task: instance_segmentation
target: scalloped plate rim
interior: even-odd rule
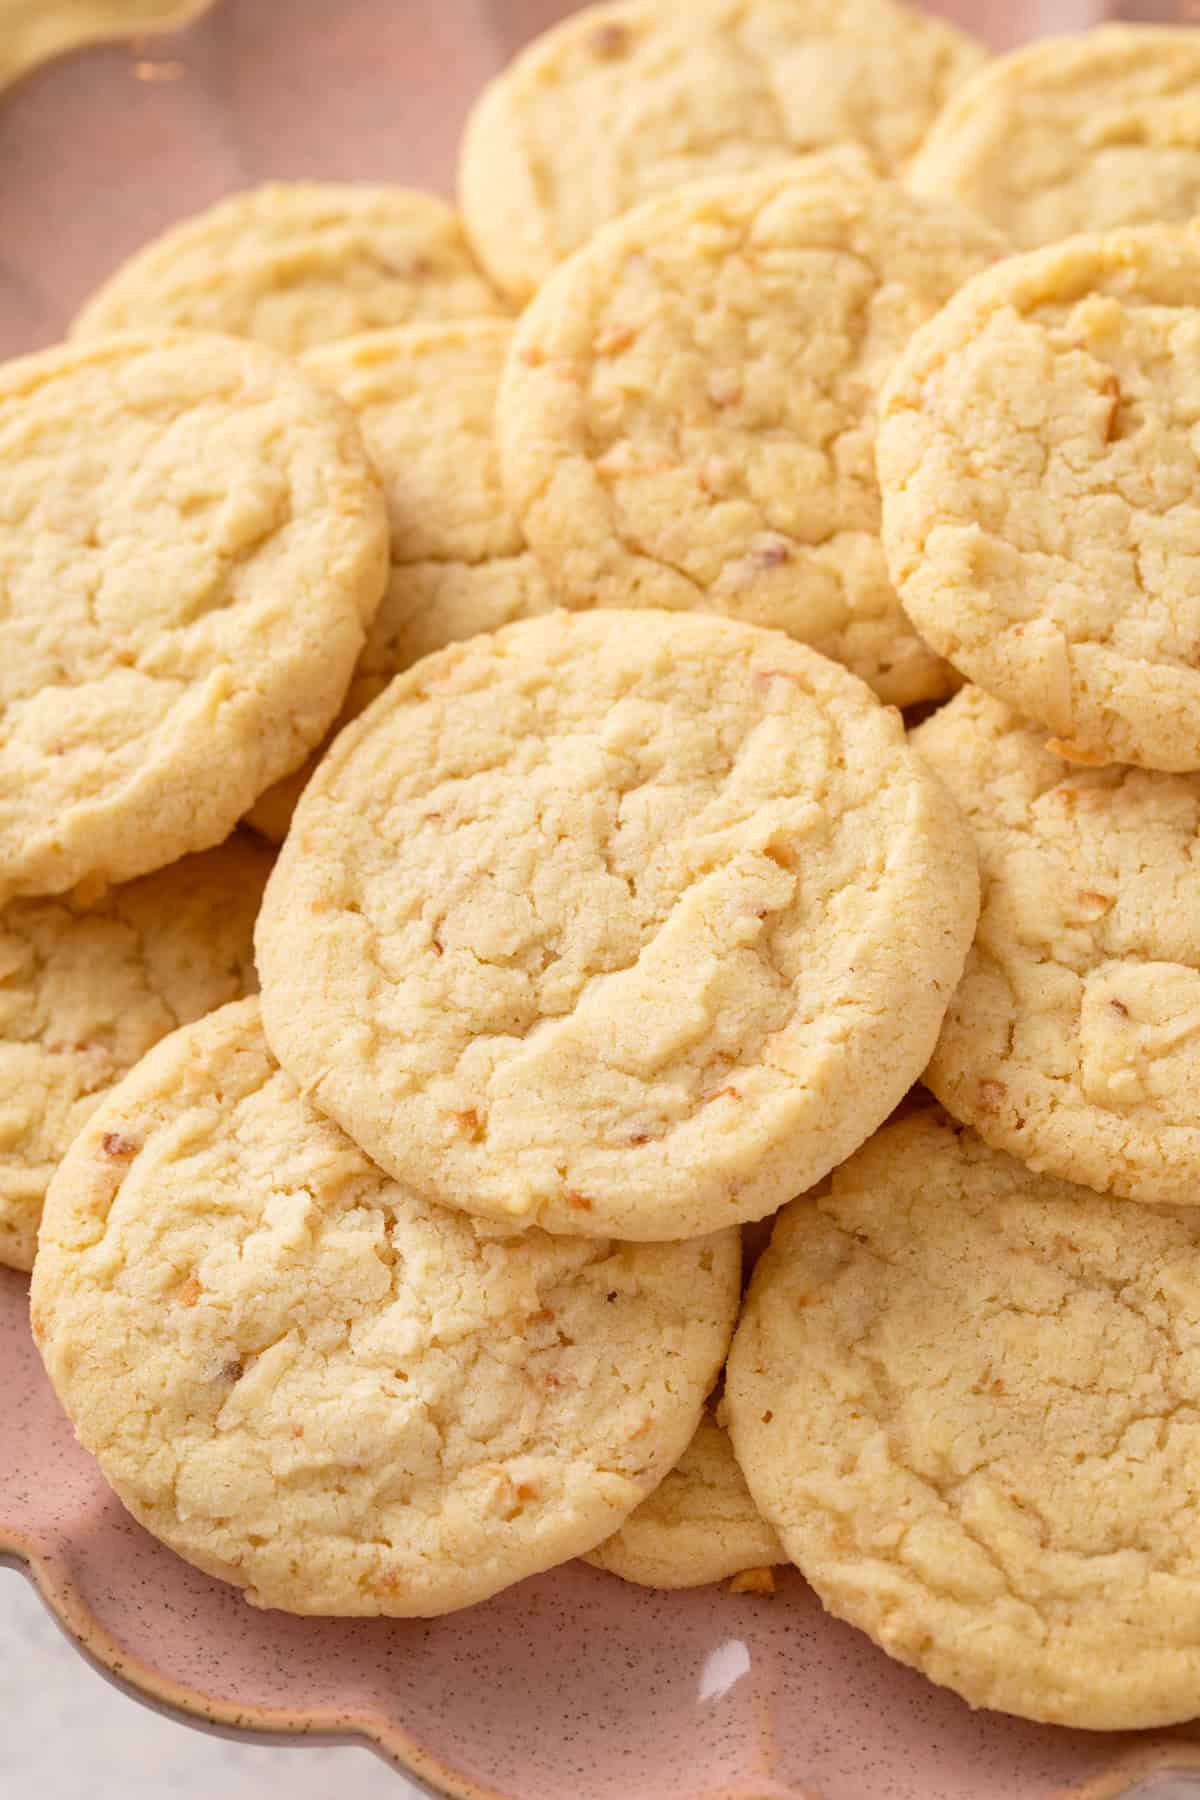
[[[0,1567],[7,1567],[28,1580],[51,1618],[91,1668],[129,1698],[185,1726],[238,1741],[277,1744],[282,1740],[304,1743],[365,1747],[416,1783],[434,1800],[511,1800],[511,1796],[463,1782],[424,1751],[409,1734],[379,1717],[338,1714],[325,1721],[316,1709],[290,1711],[270,1706],[236,1708],[214,1696],[161,1677],[134,1652],[122,1647],[81,1598],[72,1581],[52,1575],[49,1557],[33,1543],[0,1521]],[[433,1784],[435,1766],[439,1785]]]
[[[126,1697],[183,1726],[238,1742],[272,1745],[364,1747],[415,1783],[432,1800],[522,1800],[519,1795],[462,1781],[424,1751],[400,1728],[366,1714],[313,1724],[321,1715],[314,1709],[293,1712],[271,1707],[236,1709],[196,1689],[169,1682],[118,1643],[80,1599],[71,1581],[51,1579],[46,1555],[0,1523],[0,1564],[28,1579],[51,1618],[91,1668]],[[1141,1782],[1192,1776],[1200,1783],[1200,1743],[1186,1745],[1131,1747],[1118,1763],[1081,1787],[1060,1789],[1061,1800],[1121,1800],[1142,1793]],[[756,1800],[752,1789],[742,1787],[704,1795],[703,1800]],[[794,1800],[823,1800],[814,1790],[793,1790]],[[440,1785],[432,1784],[435,1765]]]

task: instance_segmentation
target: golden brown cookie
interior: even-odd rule
[[[914,735],[912,742],[954,793],[974,831],[980,855],[984,900],[977,937],[925,1080],[952,1113],[1035,1169],[1145,1202],[1200,1205],[1200,919],[1193,899],[1200,860],[1200,775],[1171,775],[1114,765],[1102,769],[1071,766],[1046,747],[1045,736],[976,688],[968,688]]]
[[[211,335],[159,334],[88,340],[0,366],[0,899],[122,882],[222,841],[261,792],[303,760],[337,713],[387,576],[387,521],[379,486],[348,408],[285,360],[260,346]]]
[[[57,1164],[104,1094],[167,1032],[257,988],[252,947],[254,921],[272,859],[248,837],[236,836],[220,847],[113,890],[89,907],[67,898],[14,901],[0,911],[0,1263],[31,1269],[45,1190]]]
[[[1119,761],[1176,771],[1200,769],[1200,452],[1195,423],[1200,403],[1200,230],[1164,227],[1082,237],[1010,260],[975,278],[911,341],[885,388],[876,455],[884,497],[883,538],[892,577],[917,630],[966,676],[1045,728],[1068,758],[1083,762]]]
[[[819,1192],[786,1208],[756,1272],[728,1363],[726,1395],[733,1444],[757,1504],[829,1611],[866,1631],[890,1654],[979,1705],[1051,1723],[1102,1730],[1150,1727],[1195,1717],[1200,1677],[1200,1211],[1130,1206],[1039,1176],[933,1111],[881,1132]]]
[[[373,463],[382,478],[391,531],[391,574],[335,729],[357,716],[397,672],[447,644],[552,608],[551,586],[529,550],[503,490],[493,428],[496,393],[512,330],[503,320],[470,320],[378,331],[313,351],[303,361],[309,374],[342,396],[355,412]],[[277,844],[285,836],[296,801],[315,765],[315,759],[264,795],[249,816],[249,823]]]
[[[1200,211],[1200,135],[1196,123],[1200,99],[1200,42],[1194,29],[1114,24],[1085,33],[1040,40],[984,66],[956,90],[908,170],[905,182],[917,192],[957,200],[991,221],[1018,248],[1036,248],[1079,233],[1162,222],[1186,223]]]
[[[235,194],[167,231],[122,264],[79,313],[73,334],[87,336],[131,329],[180,328],[252,337],[292,356],[323,343],[408,322],[506,313],[509,309],[476,265],[454,211],[433,195],[400,187],[329,183],[270,183]]]
[[[894,171],[913,153],[947,97],[983,61],[983,46],[945,24],[891,0],[693,0],[667,6],[655,0],[587,7],[537,39],[482,93],[467,124],[460,164],[460,198],[464,219],[480,258],[500,287],[524,304],[556,266],[604,224],[654,195],[705,176],[748,172],[797,153],[844,143],[861,145],[884,172]]]
[[[677,190],[606,228],[549,281],[518,323],[497,412],[506,483],[528,539],[567,605],[703,609],[782,630],[850,667],[890,703],[906,705],[951,691],[952,674],[913,632],[890,583],[879,538],[880,504],[873,449],[877,390],[912,333],[965,281],[1001,253],[1002,240],[953,206],[916,200],[875,176],[860,154],[811,158]]]
[[[956,806],[906,744],[899,716],[842,669],[781,635],[694,613],[556,613],[450,647],[403,674],[337,741],[306,790],[267,892],[256,936],[266,1032],[275,1052],[303,1089],[384,1167],[427,1198],[493,1219],[637,1240],[686,1237],[763,1215],[828,1170],[889,1114],[929,1058],[974,930],[978,898],[974,851]]]
[[[740,1256],[736,1231],[687,1244],[629,1245],[484,1230],[389,1181],[335,1126],[314,1111],[269,1056],[254,1000],[228,1007],[166,1039],[102,1102],[52,1182],[31,1293],[34,1328],[52,1380],[83,1441],[134,1516],[188,1560],[243,1589],[252,1604],[303,1613],[431,1616],[471,1604],[528,1575],[594,1547],[656,1485],[685,1449],[727,1345],[738,1305]]]
[[[584,1558],[589,1563],[634,1584],[665,1590],[704,1586],[787,1560],[774,1531],[760,1518],[733,1453],[727,1433],[707,1412],[679,1463],[627,1519],[619,1531]]]

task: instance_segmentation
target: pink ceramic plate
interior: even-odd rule
[[[436,1792],[479,1800],[1023,1800],[1072,1795],[1200,1796],[1200,1728],[1133,1738],[1082,1736],[980,1714],[889,1662],[858,1634],[825,1618],[798,1576],[785,1576],[774,1601],[710,1591],[662,1596],[633,1589],[579,1564],[535,1580],[461,1616],[432,1623],[310,1621],[252,1611],[234,1591],[195,1572],[132,1524],[77,1445],[41,1371],[28,1331],[26,1281],[0,1270],[0,1551],[23,1565],[84,1653],[144,1698],[218,1727],[365,1739]],[[125,254],[175,218],[263,176],[397,179],[450,189],[456,135],[472,92],[515,46],[570,7],[547,0],[229,0],[178,36],[81,53],[29,78],[0,100],[0,354],[53,341],[83,296]],[[1136,0],[1108,9],[1092,0],[949,0],[941,9],[1007,43],[1046,29],[1087,25],[1102,15],[1200,17],[1200,4]]]

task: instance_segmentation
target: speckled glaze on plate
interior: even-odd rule
[[[0,1556],[24,1566],[79,1649],[143,1699],[219,1729],[363,1739],[434,1792],[464,1800],[1060,1800],[1140,1794],[1151,1800],[1200,1798],[1200,1727],[1135,1737],[1085,1736],[978,1713],[888,1660],[863,1637],[826,1617],[797,1574],[783,1573],[773,1601],[714,1590],[655,1596],[578,1564],[534,1580],[460,1616],[431,1623],[312,1621],[257,1611],[159,1546],[124,1513],[75,1441],[43,1374],[28,1331],[26,1280],[0,1269]],[[224,0],[185,32],[83,51],[28,76],[0,98],[0,355],[54,341],[84,295],[145,237],[233,188],[270,176],[394,179],[450,191],[457,133],[473,92],[509,52],[571,7],[554,0]],[[1200,20],[1200,0],[1130,0],[1120,9],[1085,0],[950,0],[936,9],[1005,43],[1114,16]]]

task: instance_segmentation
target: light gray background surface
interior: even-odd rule
[[[126,1697],[85,1663],[48,1614],[30,1584],[13,1570],[0,1569],[0,1795],[5,1800],[259,1800],[278,1795],[294,1800],[415,1800],[419,1791],[365,1749],[249,1745],[210,1736],[160,1716]]]

